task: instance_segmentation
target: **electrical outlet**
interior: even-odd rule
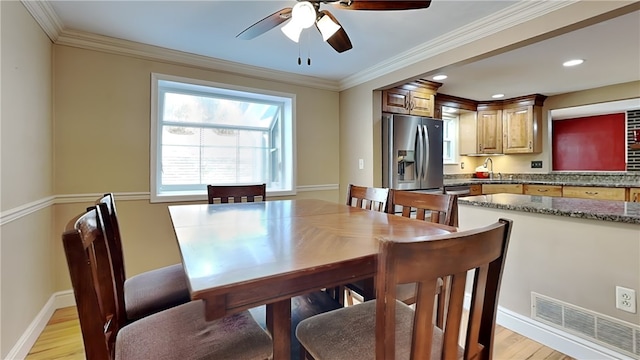
[[[531,168],[542,168],[542,163],[543,165],[542,161],[531,161]]]
[[[465,165],[465,163],[463,162],[460,163],[460,168],[463,169],[464,169]]]
[[[358,164],[360,170],[364,169],[364,161],[363,159],[359,159]]]
[[[618,286],[616,286],[616,308],[624,311],[632,313],[636,313],[636,297],[635,290]]]

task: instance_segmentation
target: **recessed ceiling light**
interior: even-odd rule
[[[437,75],[432,78],[435,80],[443,80],[447,78],[447,75],[441,74]]]
[[[495,94],[491,96],[493,97],[491,98],[494,98],[498,99],[496,98],[501,98],[505,96],[504,94]]]
[[[572,59],[574,60],[570,60],[563,63],[563,66],[568,67],[579,65],[583,63],[585,61],[582,59]]]

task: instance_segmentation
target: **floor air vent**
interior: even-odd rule
[[[573,334],[582,337],[618,352],[627,355],[636,359],[640,359],[640,327],[611,317],[588,310],[539,294],[532,292],[532,318]]]

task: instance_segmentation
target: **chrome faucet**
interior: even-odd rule
[[[486,168],[488,163],[490,162],[491,163],[491,167],[489,171],[489,178],[492,179],[493,179],[493,162],[491,158],[489,157],[488,156],[484,162],[483,166]]]

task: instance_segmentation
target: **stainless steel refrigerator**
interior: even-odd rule
[[[418,190],[437,189],[443,187],[443,124],[441,120],[416,116],[383,113],[382,120],[382,153],[383,187],[402,190]]]

